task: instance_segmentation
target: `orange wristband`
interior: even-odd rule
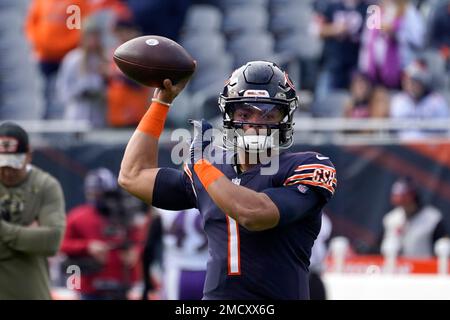
[[[158,102],[152,102],[149,108],[141,120],[137,128],[140,131],[155,137],[155,138],[159,138],[164,128],[165,119],[166,119],[169,108],[168,106]]]
[[[194,170],[196,173],[200,181],[206,190],[208,189],[209,185],[224,175],[222,172],[215,167],[208,161],[204,159],[202,159],[196,162],[194,166]]]

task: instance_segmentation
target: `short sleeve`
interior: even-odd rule
[[[280,214],[279,226],[283,226],[306,217],[312,214],[320,212],[325,203],[324,199],[316,192],[310,188],[302,186],[302,188],[298,188],[298,186],[292,185],[263,190],[263,193],[267,194],[272,201],[277,207]]]
[[[185,171],[183,172],[179,170],[170,168],[161,168],[158,172],[155,181],[153,192],[153,196],[152,205],[158,208],[169,210],[183,210],[197,207],[195,191],[192,181],[192,174],[189,176],[189,168],[185,167]]]
[[[299,158],[289,172],[283,182],[283,186],[296,186],[298,189],[300,185],[306,186],[316,191],[324,197],[327,202],[334,194],[337,186],[336,171],[334,166],[329,158],[318,153],[309,153],[308,157]]]

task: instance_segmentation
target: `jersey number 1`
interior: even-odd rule
[[[233,276],[241,275],[240,256],[240,246],[239,227],[237,222],[232,217],[226,216],[227,221],[228,237],[228,275]],[[232,182],[238,185],[240,184],[240,179],[232,179]]]
[[[240,245],[239,230],[238,223],[231,217],[227,216],[228,240],[228,275],[234,276],[241,274],[240,261]]]

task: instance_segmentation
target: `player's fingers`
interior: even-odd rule
[[[172,91],[172,89],[173,85],[171,80],[170,79],[166,79],[163,81],[164,89],[166,89],[168,91]]]

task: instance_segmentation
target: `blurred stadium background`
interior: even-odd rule
[[[450,229],[450,126],[449,116],[450,94],[450,5],[448,0],[373,1],[319,0],[96,0],[1,0],[0,8],[0,120],[17,120],[30,132],[34,154],[34,163],[58,178],[64,189],[68,211],[84,201],[82,183],[87,170],[103,165],[117,173],[124,148],[149,100],[152,91],[125,80],[113,66],[111,53],[125,39],[141,34],[157,34],[176,39],[198,60],[198,69],[188,87],[176,100],[169,115],[167,129],[161,139],[160,164],[175,167],[170,158],[171,149],[170,132],[176,128],[188,128],[187,119],[205,117],[219,125],[221,120],[217,103],[218,94],[234,68],[249,60],[265,59],[275,61],[287,70],[298,89],[301,107],[296,116],[294,151],[314,150],[330,156],[337,169],[338,185],[337,194],[325,210],[332,223],[331,243],[336,244],[325,262],[325,282],[331,299],[448,299],[450,295],[450,276],[437,275],[446,265],[434,255],[422,257],[402,257],[394,270],[384,269],[386,261],[375,247],[383,226],[383,216],[391,209],[390,196],[391,186],[398,177],[409,176],[417,184],[422,201],[441,210],[445,225]],[[400,23],[385,32],[398,41],[393,45],[381,33],[367,27],[375,11],[366,8],[372,3],[381,8],[383,26],[399,18]],[[56,298],[77,298],[72,292],[64,289],[58,265],[63,257],[52,259]],[[66,11],[72,3],[82,10],[81,29],[68,29],[66,20],[76,11]],[[73,50],[83,52],[90,46],[101,51],[93,63],[77,60]],[[381,57],[374,43],[392,49],[392,55]],[[423,86],[418,98],[411,99],[417,92],[414,83]],[[82,67],[90,76],[70,77],[79,73]],[[129,115],[120,112],[133,109]]]

